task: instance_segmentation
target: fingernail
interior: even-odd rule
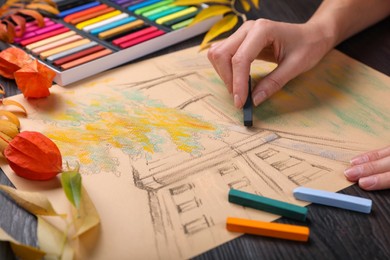
[[[373,176],[368,176],[370,177],[366,177],[359,179],[359,186],[365,189],[370,189],[368,188],[375,186],[377,182],[377,178]]]
[[[350,162],[351,165],[356,165],[368,162],[369,160],[368,156],[362,155],[364,156],[359,156],[351,159]]]
[[[234,96],[234,104],[236,108],[240,108],[242,107],[242,103],[240,98],[236,93]]]
[[[363,170],[362,167],[355,167],[357,166],[349,168],[344,171],[344,175],[349,179],[351,180],[355,180],[359,178],[361,175]]]
[[[261,92],[256,93],[254,97],[253,96],[253,101],[255,106],[259,105],[261,103],[266,100],[267,96],[265,92],[263,91],[259,91]]]

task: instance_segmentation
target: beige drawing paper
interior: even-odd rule
[[[209,63],[204,52],[198,53],[197,47],[183,51],[122,67],[65,88],[54,86],[50,98],[26,101],[22,96],[14,97],[28,108],[28,118],[22,120],[22,131],[30,130],[39,131],[51,138],[59,147],[63,156],[71,165],[80,162],[85,187],[94,202],[101,217],[100,229],[82,237],[80,244],[80,259],[183,259],[195,256],[240,235],[227,232],[225,228],[226,217],[230,216],[272,221],[278,216],[228,203],[227,196],[230,187],[301,205],[306,205],[293,199],[292,191],[297,185],[336,191],[352,185],[344,179],[343,171],[353,155],[389,144],[390,138],[390,78],[334,50],[314,69],[289,83],[285,88],[254,111],[254,128],[243,128],[242,111],[234,108],[231,98]],[[57,179],[50,182],[32,182],[17,177],[3,161],[2,168],[18,189],[45,192],[59,212],[69,211]],[[275,68],[274,64],[259,61],[252,66],[252,77],[256,81]]]

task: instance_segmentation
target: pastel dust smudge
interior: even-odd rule
[[[108,172],[116,172],[119,165],[118,158],[112,155],[111,150],[118,149],[124,154],[134,159],[141,158],[149,159],[156,153],[163,153],[167,147],[198,157],[203,151],[202,138],[218,138],[222,132],[219,127],[196,116],[179,109],[167,107],[155,100],[149,100],[140,93],[135,91],[121,95],[108,97],[104,95],[95,94],[93,98],[89,97],[88,100],[74,102],[67,99],[68,107],[60,112],[50,115],[46,122],[45,134],[58,144],[65,160],[72,161],[78,161],[89,173]]]

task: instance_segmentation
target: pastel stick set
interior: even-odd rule
[[[56,72],[55,82],[60,85],[66,85],[108,69],[143,56],[205,32],[218,18],[210,19],[193,26],[188,26],[199,11],[206,6],[175,6],[174,0],[113,0],[109,1],[79,0],[59,0],[55,1],[60,12],[56,18],[44,18],[45,27],[38,27],[36,21],[27,22],[25,34],[19,38],[15,38],[14,45],[23,49]]]

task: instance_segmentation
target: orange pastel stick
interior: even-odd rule
[[[99,16],[116,10],[116,9],[112,7],[108,7],[101,10],[88,14],[72,19],[69,23],[73,24],[74,25],[79,23],[93,18]]]
[[[61,64],[61,68],[65,70],[88,62],[94,60],[112,53],[112,50],[108,49],[104,49],[104,50],[85,56],[73,61],[71,61],[62,65]]]
[[[64,21],[69,23],[72,20],[83,16],[86,15],[102,10],[108,7],[107,6],[106,4],[102,4],[95,7],[90,8],[85,10],[74,13],[69,15],[64,18]]]
[[[244,219],[238,218],[228,217],[226,222],[226,226],[229,231],[243,233],[258,235],[277,238],[300,241],[308,241],[309,235],[309,228],[302,226],[278,223],[258,221],[254,220]]]

